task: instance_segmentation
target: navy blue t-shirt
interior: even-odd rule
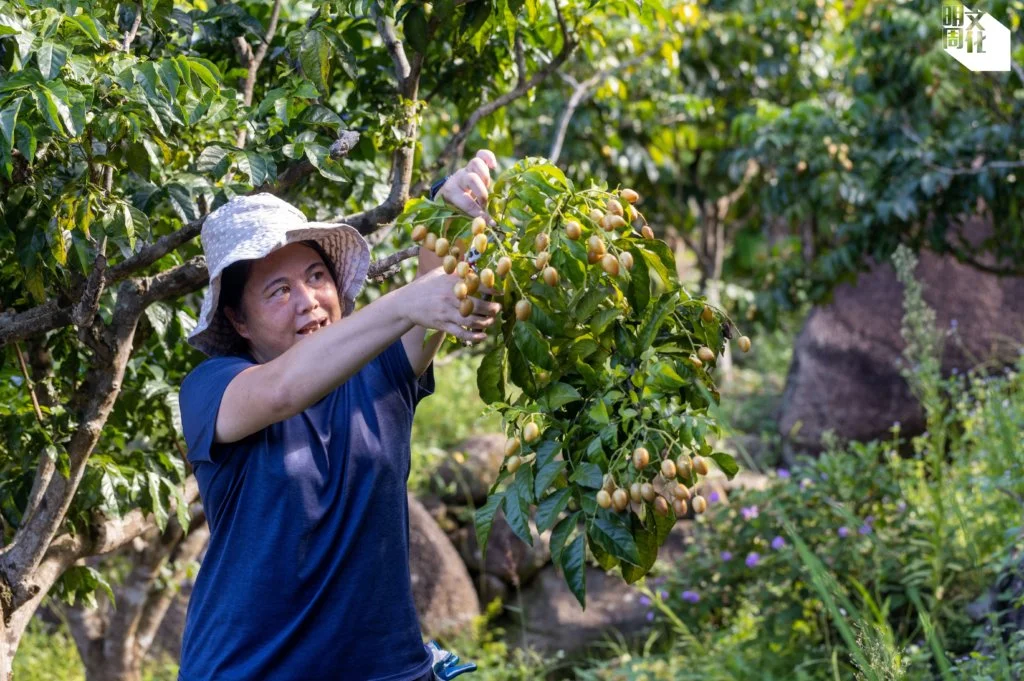
[[[233,443],[213,443],[216,419],[225,388],[238,373],[256,363],[250,356],[213,357],[204,361],[184,379],[179,395],[184,436],[212,534],[188,605],[179,678],[183,681],[412,681],[430,672],[430,656],[423,643],[411,590],[407,482],[410,470],[410,437],[415,405],[434,390],[433,365],[417,379],[400,338],[344,383],[303,412]]]

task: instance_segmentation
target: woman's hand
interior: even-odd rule
[[[486,211],[491,183],[490,170],[497,168],[496,156],[490,150],[480,150],[468,164],[458,170],[445,181],[438,193],[444,200],[473,217],[482,216],[490,226],[497,224]]]
[[[455,284],[462,281],[456,274],[446,274],[442,267],[437,267],[394,292],[402,297],[402,314],[410,322],[425,328],[443,331],[471,344],[478,343],[486,339],[486,329],[492,325],[502,306],[498,303],[485,301],[477,297],[467,298],[473,301],[473,310],[469,316],[462,316],[460,309],[461,302],[454,293]],[[475,295],[498,294],[496,290],[480,286]]]

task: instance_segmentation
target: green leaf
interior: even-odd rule
[[[661,296],[645,317],[637,336],[637,349],[642,352],[651,346],[659,329],[677,305],[678,297],[675,293],[670,293]]]
[[[165,507],[160,493],[161,479],[157,474],[150,472],[146,474],[148,485],[148,490],[154,515],[154,521],[157,527],[161,532],[165,530],[169,516]]]
[[[417,4],[412,6],[405,16],[403,24],[404,33],[406,40],[415,50],[421,54],[425,54],[428,46],[428,23],[424,12],[421,6]]]
[[[536,384],[532,370],[527,360],[517,347],[514,344],[507,347],[509,364],[509,375],[513,383],[521,388],[529,396],[536,397]],[[518,326],[522,322],[517,322]]]
[[[572,386],[563,382],[555,382],[548,386],[538,401],[538,405],[542,410],[550,412],[558,409],[566,404],[582,399],[578,391]]]
[[[528,503],[520,497],[518,488],[514,485],[507,489],[504,498],[503,509],[510,528],[516,536],[529,545],[533,547],[533,541],[528,522]]]
[[[61,113],[58,109],[56,99],[51,91],[44,86],[38,85],[32,93],[37,105],[39,111],[50,128],[60,134],[65,132],[64,126],[61,122],[62,118]]]
[[[633,243],[628,246],[628,250],[634,257],[634,264],[629,273],[630,281],[627,293],[627,297],[634,310],[635,314],[640,315],[645,311],[650,301],[651,285],[647,265],[640,248]]]
[[[547,463],[538,469],[534,485],[534,494],[535,498],[541,498],[543,494],[559,476],[563,471],[565,467],[565,462],[560,460],[552,460]]]
[[[489,496],[485,504],[475,510],[474,517],[474,523],[477,543],[486,559],[486,551],[493,524],[495,514],[502,502],[504,497],[504,493],[496,493]]]
[[[44,40],[36,53],[36,62],[44,80],[51,80],[55,78],[59,75],[61,69],[67,61],[69,53],[67,47],[48,41]]]
[[[556,440],[545,440],[535,447],[535,451],[537,455],[536,462],[537,466],[541,467],[545,466],[552,461],[554,457],[561,448],[561,444]]]
[[[196,168],[199,173],[210,174],[218,178],[224,175],[227,171],[230,164],[230,150],[214,145],[204,148],[197,160],[197,164]]]
[[[739,471],[739,467],[734,457],[724,452],[713,452],[710,457],[722,471],[730,481],[732,480]]]
[[[603,474],[600,467],[596,464],[591,462],[585,462],[576,466],[574,471],[569,480],[576,483],[580,486],[593,489],[601,489],[603,482]]]
[[[573,541],[561,554],[561,565],[567,584],[581,606],[585,610],[586,587],[584,535],[580,534]]]
[[[8,154],[10,154],[14,144],[15,138],[15,131],[19,110],[24,97],[18,97],[7,106],[0,111],[0,131],[6,141],[5,148]]]
[[[482,358],[477,374],[477,385],[481,398],[485,403],[504,402],[505,398],[504,389],[504,377],[506,350],[504,346],[498,344]]]
[[[94,44],[98,45],[105,39],[101,35],[95,22],[88,14],[82,14],[71,17],[65,17],[64,20],[71,23],[84,33]]]
[[[213,63],[206,59],[194,58],[188,58],[187,63],[191,73],[195,75],[212,90],[216,91],[220,91],[220,83],[222,79],[218,69]]]
[[[632,516],[633,535],[640,560],[638,565],[633,565],[627,562],[621,563],[621,574],[628,585],[636,582],[648,573],[656,561],[659,546],[655,532],[649,530],[639,523],[635,516]]]
[[[536,518],[537,528],[539,532],[544,532],[554,526],[558,518],[558,516],[567,506],[572,494],[572,489],[567,487],[556,491],[542,500],[538,506]]]
[[[525,503],[527,507],[535,501],[534,488],[534,479],[533,466],[529,465],[522,465],[515,474],[515,479],[513,484],[520,499]]]
[[[548,342],[533,325],[528,322],[518,321],[513,328],[513,336],[515,343],[526,358],[533,364],[547,370],[555,370],[555,363]]]
[[[304,73],[309,80],[314,83],[320,92],[326,94],[328,90],[331,48],[330,42],[319,29],[312,29],[303,38],[299,55],[302,68]]]
[[[606,405],[603,399],[599,399],[588,412],[589,418],[595,423],[603,425],[609,424],[610,420]]]
[[[637,547],[630,530],[617,517],[613,517],[609,511],[601,508],[589,528],[589,536],[593,541],[614,556],[633,565],[640,566],[640,559]]]
[[[566,541],[569,536],[576,527],[580,513],[576,512],[566,517],[559,521],[552,531],[550,539],[550,548],[553,564],[560,564],[560,557]]]
[[[267,166],[266,159],[260,154],[256,152],[245,150],[238,159],[238,165],[241,171],[247,175],[252,186],[258,187],[264,184],[267,180]]]

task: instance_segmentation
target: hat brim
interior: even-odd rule
[[[218,309],[222,274],[228,265],[243,259],[260,259],[287,245],[312,239],[321,246],[328,258],[327,265],[335,282],[345,317],[351,314],[355,307],[355,299],[364,287],[370,263],[370,250],[365,238],[354,228],[348,225],[333,223],[307,222],[300,228],[291,229],[284,233],[284,238],[270,244],[255,258],[250,253],[244,258],[225,258],[216,271],[210,273],[210,281],[205,293],[198,323],[187,339],[189,344],[211,357],[230,354],[238,350],[240,338],[233,326]]]

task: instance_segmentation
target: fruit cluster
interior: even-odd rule
[[[619,567],[625,580],[633,583],[649,571],[676,517],[706,509],[701,480],[714,464],[730,477],[738,470],[733,458],[711,446],[720,428],[707,409],[720,398],[710,373],[733,332],[729,318],[699,298],[691,297],[679,283],[673,252],[656,237],[636,206],[640,197],[631,189],[612,191],[596,186],[578,189],[557,168],[540,159],[526,159],[497,177],[487,207],[497,224],[467,218],[441,202],[412,200],[399,221],[413,232],[413,238],[443,257],[445,271],[459,275],[454,294],[464,301],[483,285],[498,292],[504,313],[486,344],[476,380],[482,399],[503,418],[508,436],[504,462],[486,504],[475,512],[478,541],[485,549],[495,514],[501,508],[510,527],[523,541],[532,544],[531,515],[539,532],[551,530],[551,553],[576,597],[585,604],[585,558],[590,555],[605,569]],[[742,336],[736,345],[748,351],[750,340]]]

